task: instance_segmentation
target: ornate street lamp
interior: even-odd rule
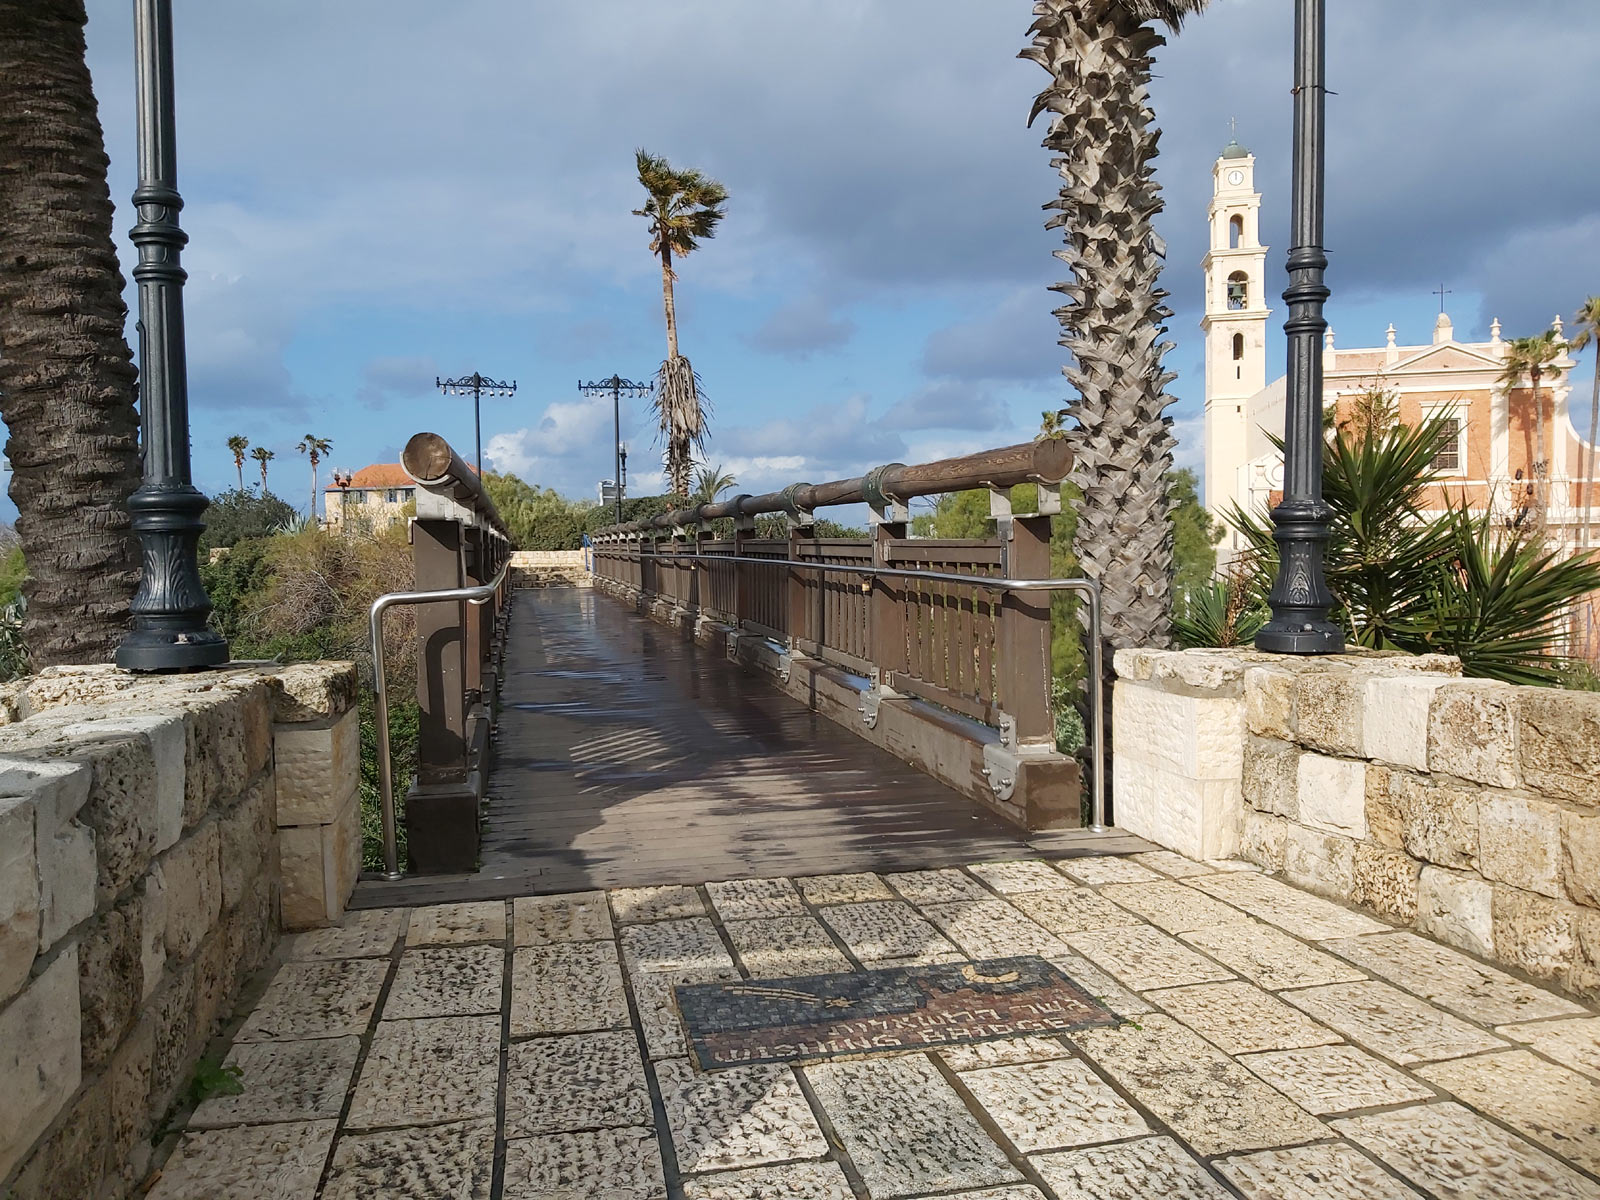
[[[578,390],[586,395],[602,395],[609,391],[612,396],[614,405],[615,487],[615,514],[618,525],[623,521],[623,495],[626,452],[620,437],[620,396],[624,393],[634,396],[649,395],[653,389],[653,383],[638,383],[624,379],[614,374],[611,378],[587,383],[578,381]]]
[[[481,394],[486,393],[492,396],[513,396],[517,387],[516,382],[494,381],[475,372],[470,376],[465,376],[455,379],[442,381],[436,376],[436,386],[446,395],[472,395],[474,399],[474,419],[476,456],[475,463],[479,478],[482,479],[480,404]]]
[[[1287,263],[1290,281],[1284,295],[1289,314],[1284,326],[1288,337],[1283,500],[1271,513],[1279,552],[1279,570],[1268,598],[1273,615],[1254,640],[1258,650],[1304,655],[1340,653],[1344,647],[1342,630],[1327,617],[1334,601],[1325,581],[1323,563],[1331,516],[1322,492],[1323,333],[1327,327],[1322,308],[1330,293],[1323,280],[1327,262],[1322,243],[1324,225],[1325,0],[1296,0],[1292,210],[1293,231]]]
[[[131,525],[142,546],[142,576],[132,604],[133,628],[116,650],[115,664],[130,671],[189,671],[228,662],[228,642],[205,625],[211,606],[199,574],[196,548],[208,499],[192,485],[182,291],[186,275],[178,260],[187,238],[177,223],[182,200],[176,187],[173,60],[170,0],[135,0],[138,186],[132,196],[137,218],[129,236],[138,249],[138,263],[131,272],[138,283],[140,403],[144,481],[129,499]]]

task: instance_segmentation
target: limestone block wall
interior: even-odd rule
[[[510,557],[512,588],[571,587],[588,587],[593,583],[585,550],[579,549],[559,551],[513,551]]]
[[[1446,657],[1361,654],[1311,660],[1238,651],[1134,651],[1116,655],[1114,799],[1118,825],[1190,855],[1236,854],[1311,890],[1353,903],[1386,918],[1588,998],[1600,996],[1600,694],[1463,679],[1457,661]]]
[[[204,1047],[231,1008],[243,980],[269,956],[291,904],[281,863],[299,830],[311,828],[337,849],[343,845],[329,830],[348,820],[359,851],[359,815],[343,803],[358,774],[348,746],[356,680],[351,664],[311,664],[284,668],[241,668],[176,677],[133,676],[105,666],[50,670],[0,690],[0,1195],[121,1199],[142,1181],[154,1132],[186,1087]],[[317,878],[321,920],[341,909],[349,889],[330,894],[327,877]],[[337,862],[330,869],[336,889],[355,879],[351,869]],[[280,799],[286,792],[300,805],[280,830]],[[308,796],[318,786],[336,798],[316,808]]]

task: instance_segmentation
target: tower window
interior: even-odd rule
[[[1243,216],[1235,214],[1229,219],[1229,247],[1237,249],[1241,244],[1243,235]]]
[[[1242,310],[1248,308],[1248,277],[1243,271],[1230,274],[1227,283],[1227,305],[1229,310]]]
[[[1235,361],[1243,360],[1244,354],[1244,338],[1241,332],[1233,335],[1232,346],[1232,356]]]

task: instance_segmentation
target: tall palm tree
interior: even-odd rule
[[[308,456],[311,470],[310,519],[315,522],[317,518],[318,476],[317,468],[322,456],[328,453],[333,445],[331,439],[324,439],[308,433],[297,445],[297,450]]]
[[[715,467],[702,467],[695,476],[695,489],[691,499],[695,504],[716,502],[721,493],[737,485],[738,479],[730,473],[725,473],[720,464]]]
[[[1548,484],[1551,473],[1551,464],[1547,452],[1545,402],[1540,393],[1542,380],[1548,379],[1553,382],[1562,372],[1556,363],[1566,350],[1566,345],[1553,328],[1535,336],[1513,339],[1508,345],[1499,382],[1508,392],[1521,385],[1524,376],[1529,380],[1532,405],[1532,419],[1535,436],[1535,458],[1530,474],[1534,482],[1533,526],[1536,533],[1543,533],[1546,527],[1548,503]]]
[[[1594,342],[1596,351],[1596,369],[1593,382],[1590,425],[1579,473],[1583,489],[1583,518],[1580,522],[1578,547],[1581,551],[1587,549],[1590,529],[1589,513],[1595,506],[1594,492],[1596,483],[1596,442],[1600,435],[1600,296],[1589,296],[1573,318],[1577,333],[1570,339],[1569,348],[1576,354]]]
[[[660,368],[652,401],[666,445],[665,466],[672,491],[681,498],[688,497],[694,450],[702,445],[706,426],[698,380],[687,358],[679,354],[674,292],[673,255],[682,258],[697,248],[701,240],[713,237],[729,195],[722,184],[694,169],[675,170],[665,158],[636,150],[637,175],[648,196],[643,208],[632,211],[649,221],[650,252],[660,258],[668,354]]]
[[[1111,647],[1170,645],[1173,580],[1173,505],[1165,476],[1174,456],[1165,386],[1176,376],[1162,366],[1167,292],[1157,286],[1165,249],[1151,222],[1163,206],[1152,167],[1159,139],[1148,97],[1154,51],[1166,43],[1151,21],[1177,29],[1185,17],[1205,10],[1208,0],[1034,0],[1030,45],[1019,53],[1049,72],[1050,81],[1034,102],[1029,121],[1048,111],[1051,125],[1043,141],[1063,181],[1045,226],[1062,230],[1064,245],[1054,253],[1067,265],[1072,277],[1051,287],[1068,301],[1054,312],[1062,328],[1061,344],[1075,361],[1062,371],[1078,394],[1067,410],[1077,424],[1067,432],[1074,449],[1073,481],[1082,490],[1073,545],[1085,575],[1098,579],[1102,589],[1104,636]]]
[[[122,278],[113,242],[107,164],[85,52],[83,0],[0,0],[0,216],[5,262],[0,272],[0,411],[9,432],[10,494],[19,511],[16,526],[26,563],[24,636],[34,667],[107,660],[125,631],[139,572],[139,550],[131,534],[127,502],[140,477],[134,367],[123,333],[126,321]]]
[[[250,443],[244,435],[230,435],[226,441],[227,447],[232,454],[236,465],[239,490],[243,491],[243,483],[242,470]]]
[[[258,446],[251,451],[251,457],[258,463],[261,476],[263,496],[268,493],[268,464],[275,456],[275,452],[264,447]]]

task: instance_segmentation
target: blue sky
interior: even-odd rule
[[[471,402],[438,396],[434,376],[482,372],[519,381],[516,397],[483,402],[487,464],[578,496],[611,472],[611,402],[580,397],[578,378],[651,375],[664,353],[658,268],[648,254],[631,154],[640,145],[721,178],[733,195],[720,235],[681,266],[682,347],[700,372],[713,408],[710,454],[753,490],[1022,440],[1066,397],[1049,283],[1060,275],[1040,208],[1057,184],[1026,111],[1045,75],[1016,56],[1030,23],[1026,0],[924,0],[918,5],[809,0],[776,5],[737,0],[469,0],[445,5],[417,0],[179,0],[176,6],[179,183],[186,200],[190,383],[196,483],[214,493],[234,479],[223,439],[236,432],[276,451],[272,487],[303,506],[310,472],[292,447],[308,431],[333,440],[336,467],[394,460],[409,435],[429,428],[470,449]],[[1330,7],[1329,189],[1330,315],[1341,345],[1377,344],[1392,320],[1403,342],[1427,340],[1442,280],[1459,336],[1483,337],[1496,314],[1510,336],[1537,331],[1600,286],[1600,151],[1592,129],[1592,68],[1600,58],[1600,24],[1587,0],[1529,0],[1527,20],[1508,21],[1503,6],[1344,0]],[[1185,465],[1200,461],[1200,270],[1212,163],[1234,118],[1257,158],[1277,330],[1281,322],[1289,163],[1290,7],[1284,0],[1220,0],[1162,51],[1152,101],[1164,133],[1157,167],[1166,195],[1173,412]],[[127,0],[89,0],[89,55],[106,135],[125,274],[133,144],[131,24]],[[637,494],[656,483],[652,430],[637,400],[623,414]],[[1270,350],[1269,374],[1281,373],[1281,335]]]

